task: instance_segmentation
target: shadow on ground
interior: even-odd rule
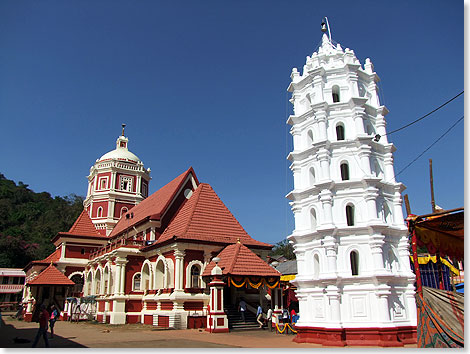
[[[7,324],[2,320],[0,326],[0,347],[5,348],[31,348],[37,333],[37,329],[16,329],[13,325]],[[55,335],[53,339],[49,339],[49,344],[51,348],[84,348],[85,346],[72,340],[76,337],[69,337],[67,338]],[[37,344],[38,349],[46,346],[42,337]],[[49,332],[47,336],[51,336]]]

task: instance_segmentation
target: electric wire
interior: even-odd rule
[[[465,92],[461,90],[461,92],[441,105],[430,112],[419,118],[409,123],[404,126],[387,133],[383,136],[388,136],[399,131],[404,129],[418,122],[432,114],[445,106],[460,96]],[[376,140],[380,139],[380,134],[375,137],[379,139]]]
[[[437,139],[420,154],[412,161],[408,164],[401,170],[396,175],[395,173],[395,177],[396,177],[406,170],[409,167],[415,162],[430,149],[448,133],[461,121],[464,119],[464,116],[462,116],[449,128]]]

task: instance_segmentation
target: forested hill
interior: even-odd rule
[[[83,198],[74,194],[64,197],[52,197],[48,192],[36,193],[29,189],[27,185],[21,182],[17,184],[13,181],[6,179],[4,175],[0,173],[0,267],[15,267],[22,268],[32,260],[42,259],[48,256],[55,248],[50,241],[58,232],[68,231],[83,209]]]

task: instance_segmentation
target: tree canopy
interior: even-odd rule
[[[54,246],[50,241],[58,232],[68,231],[83,209],[83,197],[72,194],[64,197],[53,197],[47,192],[37,193],[31,190],[21,181],[17,184],[0,173],[0,267],[11,267],[22,268],[32,260],[42,259],[48,256],[54,250]]]
[[[271,256],[280,255],[284,256],[286,259],[291,260],[295,260],[296,258],[294,251],[293,245],[286,239],[275,244],[270,254]]]

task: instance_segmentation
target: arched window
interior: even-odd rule
[[[128,210],[128,208],[126,207],[122,207],[120,213],[120,217],[122,217],[122,215],[126,213]]]
[[[343,124],[338,124],[336,127],[336,133],[337,139],[338,141],[345,140],[345,129]]]
[[[309,183],[311,187],[315,182],[315,171],[313,167],[310,167],[309,172]]]
[[[350,226],[354,226],[354,221],[355,223],[354,216],[354,206],[350,204],[346,206],[346,215],[347,225]]]
[[[143,266],[142,273],[142,279],[141,277],[142,283],[142,287],[141,289],[145,291],[150,289],[150,269],[148,263],[147,263]]]
[[[157,263],[155,271],[154,285],[155,289],[162,289],[165,287],[164,284],[164,280],[165,268],[164,264],[162,260],[158,261],[157,262]]]
[[[91,295],[93,294],[92,283],[92,272],[90,271],[87,276],[86,285],[87,295]]]
[[[200,274],[200,269],[198,265],[193,265],[191,268],[191,288],[199,288],[200,286],[200,280],[199,282]]]
[[[316,230],[317,224],[317,218],[315,209],[312,208],[310,211],[310,218],[311,228],[312,230]]]
[[[100,206],[99,208],[98,206],[97,213],[97,217],[102,217],[103,212],[103,208]]]
[[[319,255],[317,254],[315,254],[313,258],[313,275],[314,279],[318,279],[320,270],[320,264]]]
[[[349,174],[349,167],[347,162],[342,162],[340,166],[341,178],[344,182],[344,180],[348,180],[350,179]]]
[[[336,85],[332,87],[332,93],[333,103],[340,102],[340,90],[339,86]]]
[[[357,276],[359,272],[359,256],[357,251],[351,251],[350,255],[350,259],[351,271],[353,276]]]
[[[308,146],[312,145],[313,143],[313,134],[312,130],[309,130],[307,134],[307,142]]]
[[[107,266],[104,270],[103,278],[104,286],[104,294],[108,294],[109,293],[108,289],[109,291],[108,285],[109,287],[109,269]]]
[[[133,288],[132,286],[133,291],[140,291],[141,289],[141,273],[136,273],[133,278]]]
[[[98,269],[95,274],[95,293],[96,295],[101,294],[101,273]]]
[[[72,291],[74,294],[78,294],[82,292],[83,290],[83,286],[84,282],[83,277],[81,274],[75,274],[70,278],[75,284]],[[78,296],[82,297],[79,295],[78,295]]]

